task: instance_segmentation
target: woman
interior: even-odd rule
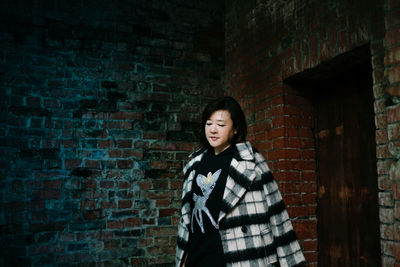
[[[191,155],[191,159],[183,170],[185,178],[183,186],[182,205],[182,215],[178,228],[178,237],[176,259],[176,266],[209,266],[286,266],[293,266],[303,264],[305,260],[286,210],[276,183],[262,155],[246,141],[247,129],[245,116],[239,104],[232,97],[224,97],[209,104],[202,113],[202,120],[204,127],[202,131],[202,141],[203,148]]]

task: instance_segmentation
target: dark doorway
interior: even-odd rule
[[[318,266],[380,266],[380,250],[376,159],[376,149],[372,81],[371,65],[358,66],[347,71],[343,74],[339,74],[314,84],[312,94],[314,109],[318,183],[318,205],[317,210],[319,255]]]

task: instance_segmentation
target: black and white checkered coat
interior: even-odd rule
[[[247,142],[236,144],[238,153],[234,153],[228,174],[220,212],[218,220],[219,228],[225,259],[228,266],[273,266],[279,262],[280,266],[294,266],[306,262],[301,250],[277,185],[262,155]],[[176,267],[180,266],[188,243],[191,214],[190,199],[196,168],[205,153],[204,149],[193,154],[192,158],[183,170],[185,178],[183,186],[182,203],[182,216],[178,228],[178,237],[176,257]]]

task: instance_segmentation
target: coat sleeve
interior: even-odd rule
[[[271,172],[270,171],[266,162],[260,153],[256,153],[256,166],[258,173],[262,176],[263,184],[263,188],[265,195],[265,200],[268,206],[267,217],[267,221],[270,225],[274,240],[274,243],[276,247],[276,251],[279,261],[281,267],[288,266],[297,266],[305,263],[305,259],[293,228],[283,200],[277,184]]]

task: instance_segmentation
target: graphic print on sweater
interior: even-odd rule
[[[206,202],[215,186],[218,179],[220,175],[222,170],[220,169],[213,174],[210,171],[207,176],[207,177],[199,173],[195,181],[200,188],[204,196],[199,196],[194,193],[193,196],[194,203],[195,203],[192,214],[191,225],[192,233],[193,231],[193,217],[195,217],[201,229],[202,233],[205,233],[203,223],[202,211],[204,211],[209,218],[214,227],[218,230],[218,226],[213,218],[209,210],[206,206]]]

